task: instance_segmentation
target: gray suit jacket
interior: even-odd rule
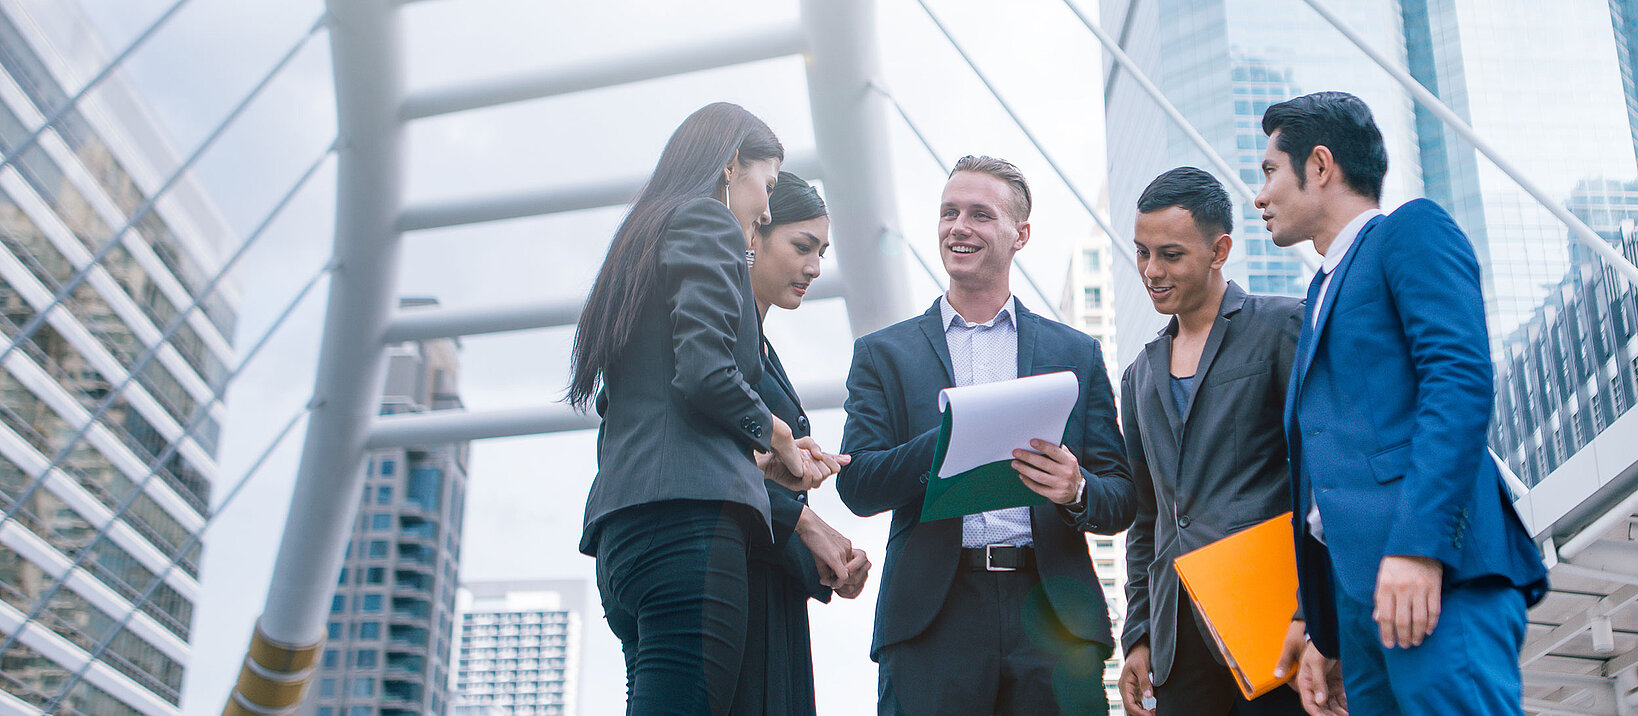
[[[1171,347],[1178,326],[1175,318],[1124,372],[1122,383],[1122,423],[1138,499],[1137,517],[1127,536],[1128,605],[1122,643],[1126,650],[1148,639],[1155,684],[1165,683],[1175,656],[1175,625],[1182,608],[1194,618],[1173,567],[1175,557],[1288,511],[1291,503],[1282,409],[1304,310],[1300,299],[1250,295],[1231,281],[1196,370],[1193,390],[1181,415],[1175,408],[1170,385]]]
[[[760,331],[744,253],[745,233],[722,202],[700,197],[675,209],[657,246],[656,284],[646,300],[629,343],[607,372],[596,405],[603,420],[598,437],[599,470],[588,495],[581,552],[595,555],[598,521],[612,512],[638,504],[681,499],[735,502],[751,507],[768,525],[770,509],[762,473],[755,465],[751,450],[770,450],[771,414],[752,386],[761,378]]]

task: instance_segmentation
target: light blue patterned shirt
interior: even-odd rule
[[[941,297],[939,303],[956,386],[964,386],[1017,378],[1018,335],[1015,317],[1015,298],[1009,297],[998,314],[986,323],[970,324],[950,306],[947,297]],[[1033,543],[1029,507],[1016,507],[963,516],[962,547],[981,547],[992,544],[1028,545]]]

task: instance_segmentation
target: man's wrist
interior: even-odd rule
[[[1077,514],[1085,512],[1086,508],[1086,483],[1083,477],[1076,490],[1074,499],[1068,503],[1059,503],[1060,507],[1072,513]]]

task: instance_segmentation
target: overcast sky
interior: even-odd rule
[[[813,148],[811,121],[801,60],[794,57],[421,121],[410,128],[407,203],[631,176],[649,172],[666,137],[690,111],[712,100],[735,100],[767,120],[792,152]],[[405,7],[408,81],[414,89],[606,57],[659,44],[724,37],[797,20],[797,2],[624,0],[600,3],[508,0],[430,0]],[[1036,193],[1033,240],[1020,258],[1056,303],[1072,243],[1092,232],[1092,222],[912,0],[881,0],[879,10],[884,81],[948,163],[966,152],[1009,157],[1023,168]],[[1097,44],[1059,0],[934,0],[931,4],[1089,197],[1103,189],[1103,129]],[[575,552],[585,494],[595,468],[591,433],[486,441],[473,446],[461,576],[464,580],[585,578],[594,605],[593,561]],[[195,0],[128,65],[128,75],[186,154],[322,12],[318,0]],[[402,294],[435,296],[446,305],[462,307],[582,297],[622,212],[608,209],[407,235],[400,284]],[[208,534],[184,705],[188,714],[219,713],[262,605],[299,455],[301,430],[294,432]],[[240,236],[247,234],[336,133],[327,39],[321,33],[199,165],[197,173]],[[231,390],[215,496],[218,502],[310,393],[325,296],[322,288],[308,299]],[[236,346],[248,349],[330,252],[335,188],[333,159],[275,224],[235,277],[243,298]],[[461,393],[472,410],[540,405],[555,400],[565,383],[569,329],[465,339]],[[876,671],[867,654],[875,597],[874,585],[857,600],[812,608],[821,714],[873,711]],[[771,316],[768,331],[800,385],[843,380],[852,340],[839,299]],[[895,175],[903,232],[935,264],[936,203],[944,176],[897,116],[889,116],[894,153],[885,163]],[[582,714],[623,713],[623,672],[618,646],[598,613],[586,614],[581,686]],[[111,48],[121,48],[171,0],[80,0]],[[814,507],[880,562],[887,519],[853,519],[828,487],[815,495]],[[906,264],[916,312],[937,296],[937,289],[912,262]],[[812,415],[816,433],[827,446],[839,443],[842,415],[832,409]],[[1039,310],[1043,301],[1015,279],[1015,292]],[[1092,0],[1076,0],[1095,15]]]

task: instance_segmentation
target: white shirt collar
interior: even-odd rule
[[[1016,325],[1013,315],[1016,298],[1009,295],[999,312],[984,324],[970,324],[950,305],[947,294],[939,298],[939,303],[943,326],[947,329],[953,325],[959,325],[963,327],[990,327],[998,324],[1002,316],[1006,316],[1008,323]]]
[[[1321,265],[1321,272],[1329,274],[1336,269],[1351,248],[1360,233],[1368,222],[1377,216],[1384,215],[1379,208],[1371,208],[1361,213],[1348,223],[1338,234],[1328,248]]]

